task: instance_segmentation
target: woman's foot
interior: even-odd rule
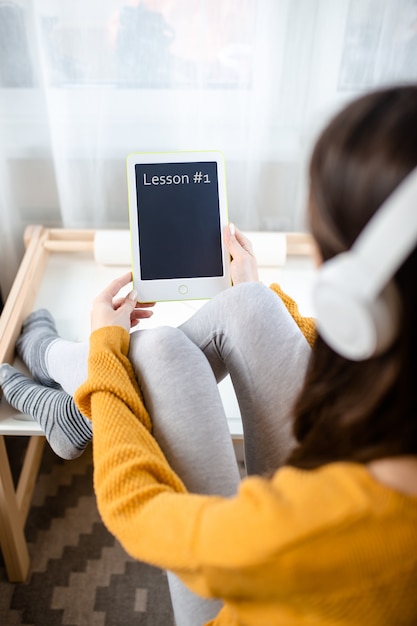
[[[17,410],[34,418],[42,429],[51,447],[58,456],[64,459],[73,459],[81,455],[92,438],[92,429],[91,422],[82,415],[75,404],[73,397],[62,390],[54,389],[40,385],[24,375],[9,364],[0,364],[0,384],[5,398],[9,404]]]
[[[16,343],[16,349],[17,353],[31,373],[35,381],[39,382],[43,386],[59,389],[60,385],[51,378],[48,373],[46,356],[50,346],[59,338],[54,319],[48,310],[44,309],[39,309],[28,316],[23,324],[21,333]]]

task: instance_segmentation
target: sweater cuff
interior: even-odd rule
[[[106,326],[91,332],[88,362],[88,376],[86,380],[74,393],[74,399],[81,413],[91,419],[91,395],[97,391],[106,390],[119,392],[120,383],[124,388],[129,382],[138,390],[132,367],[128,358],[128,352],[130,340],[130,334],[123,328],[119,326]],[[123,380],[121,384],[120,375],[115,378],[115,368],[118,363],[122,366],[118,368]]]
[[[90,336],[90,356],[95,353],[103,350],[104,349],[116,353],[121,353],[126,357],[128,354],[130,339],[130,334],[122,326],[106,326],[93,331]]]

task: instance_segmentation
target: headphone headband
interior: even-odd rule
[[[331,348],[346,358],[354,360],[363,360],[382,353],[391,345],[397,335],[399,323],[400,299],[391,278],[417,244],[417,168],[415,168],[384,202],[365,227],[350,250],[334,257],[323,264],[319,270],[313,295],[318,331]]]
[[[383,203],[359,235],[351,249],[352,253],[364,259],[367,265],[373,268],[373,279],[370,288],[374,288],[374,294],[378,293],[394,274],[416,245],[417,239],[417,167],[412,170]]]

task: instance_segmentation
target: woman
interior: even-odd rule
[[[130,277],[122,277],[96,298],[93,306],[88,379],[74,395],[81,410],[92,419],[95,439],[94,457],[96,493],[103,520],[134,557],[174,571],[196,594],[223,599],[224,606],[212,624],[394,624],[416,624],[415,586],[417,581],[417,394],[414,378],[417,357],[416,298],[417,252],[416,247],[394,276],[403,307],[398,337],[386,352],[363,362],[350,361],[334,353],[320,337],[315,344],[304,385],[294,410],[295,428],[298,444],[286,464],[270,477],[250,477],[243,480],[235,497],[190,495],[177,475],[173,472],[151,434],[152,407],[147,413],[128,357],[130,317],[135,305],[135,294],[114,310],[113,298]],[[403,87],[366,95],[346,107],[329,125],[317,143],[311,161],[310,223],[321,259],[328,259],[351,246],[369,219],[417,163],[417,87]],[[196,398],[195,412],[206,399]],[[177,385],[186,387],[187,383],[178,376]],[[190,343],[183,334],[184,351]],[[153,394],[165,394],[160,387]]]

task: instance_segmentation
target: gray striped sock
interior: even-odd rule
[[[35,419],[41,427],[51,447],[58,456],[64,459],[73,459],[81,455],[92,438],[92,429],[91,422],[81,414],[75,404],[73,397],[62,390],[45,387],[28,378],[8,364],[0,364],[0,382],[5,398],[10,405],[21,412],[29,415]]]
[[[16,343],[16,349],[17,353],[28,368],[35,380],[45,386],[56,388],[60,388],[60,385],[53,380],[49,375],[46,362],[46,352],[49,347],[58,337],[57,331],[53,317],[47,309],[39,309],[28,316],[23,324],[21,333]]]

